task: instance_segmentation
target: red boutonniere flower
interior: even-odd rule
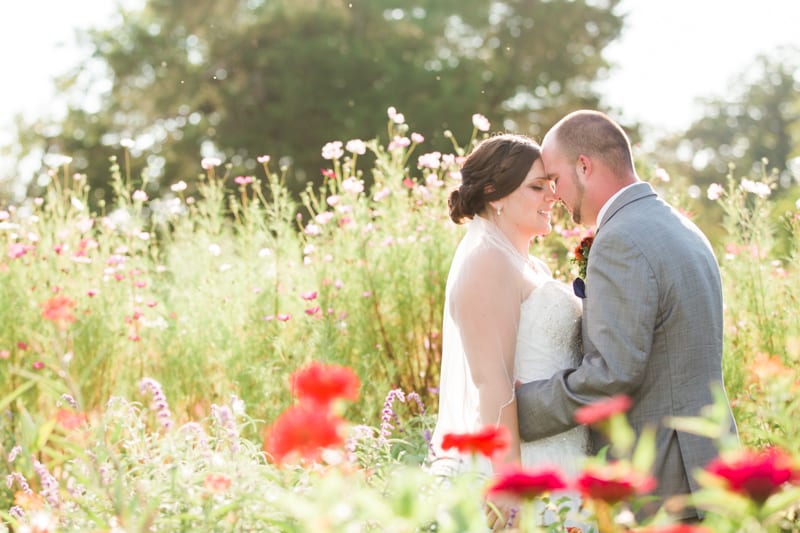
[[[573,257],[572,261],[578,266],[580,278],[585,279],[586,277],[588,258],[590,250],[594,237],[591,235],[582,239],[580,242],[575,248],[573,252]]]
[[[442,441],[442,448],[445,450],[452,448],[456,448],[459,452],[467,454],[478,453],[490,459],[495,455],[504,451],[508,448],[510,442],[510,438],[508,430],[505,426],[488,426],[475,433],[464,433],[462,434],[450,433],[444,435]]]

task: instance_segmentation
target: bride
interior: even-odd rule
[[[442,437],[449,433],[473,433],[488,425],[504,425],[510,432],[511,442],[506,455],[492,460],[478,458],[477,469],[487,476],[510,463],[524,466],[555,465],[567,474],[576,473],[588,447],[588,429],[580,426],[540,441],[520,443],[514,389],[514,382],[548,378],[559,370],[575,366],[580,353],[580,302],[565,284],[555,281],[543,261],[529,255],[531,239],[551,232],[551,214],[555,199],[553,182],[545,173],[538,145],[522,135],[502,134],[486,139],[475,148],[462,165],[462,185],[449,196],[450,217],[457,223],[470,219],[467,231],[454,256],[447,281],[443,325],[443,349],[438,417],[432,440],[431,472],[448,477],[476,466],[473,458],[460,456],[454,449],[442,450]]]

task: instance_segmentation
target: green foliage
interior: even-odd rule
[[[461,140],[469,133],[469,125],[440,119],[459,116],[469,108],[498,120],[498,130],[509,128],[541,137],[546,126],[575,107],[597,107],[601,102],[589,84],[608,66],[601,52],[622,30],[622,18],[614,13],[618,0],[597,3],[560,0],[549,2],[493,2],[486,0],[438,0],[345,2],[337,0],[210,1],[148,1],[142,10],[123,13],[119,26],[87,32],[87,44],[93,51],[91,59],[61,80],[61,89],[68,94],[94,94],[94,76],[112,80],[112,86],[100,94],[99,109],[86,109],[81,97],[59,124],[27,125],[20,130],[21,141],[28,151],[38,146],[45,153],[69,153],[75,158],[73,168],[89,175],[93,208],[112,195],[104,162],[112,155],[122,157],[121,141],[133,139],[133,175],[148,172],[158,179],[150,193],[167,190],[171,180],[193,181],[197,174],[198,147],[203,146],[203,155],[218,155],[251,173],[256,166],[255,157],[267,152],[292,170],[286,185],[294,194],[302,191],[307,180],[319,185],[320,156],[305,148],[379,129],[382,121],[375,111],[394,105],[416,117],[415,128],[432,133],[432,146],[443,152],[449,142],[439,133],[448,128]],[[138,155],[148,153],[147,163]]]

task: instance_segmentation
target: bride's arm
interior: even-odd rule
[[[462,273],[452,293],[451,311],[460,334],[472,379],[479,392],[480,420],[483,425],[505,425],[509,430],[511,441],[508,453],[495,461],[495,468],[506,463],[519,463],[520,457],[517,409],[514,391],[514,360],[521,299],[521,275],[501,252],[488,251],[474,256]]]

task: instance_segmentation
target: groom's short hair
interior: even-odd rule
[[[575,160],[581,154],[601,160],[617,175],[623,175],[634,170],[633,160],[630,142],[628,136],[619,124],[603,113],[591,110],[580,110],[571,113],[562,118],[552,129],[552,133],[557,141],[559,148],[571,160]]]

